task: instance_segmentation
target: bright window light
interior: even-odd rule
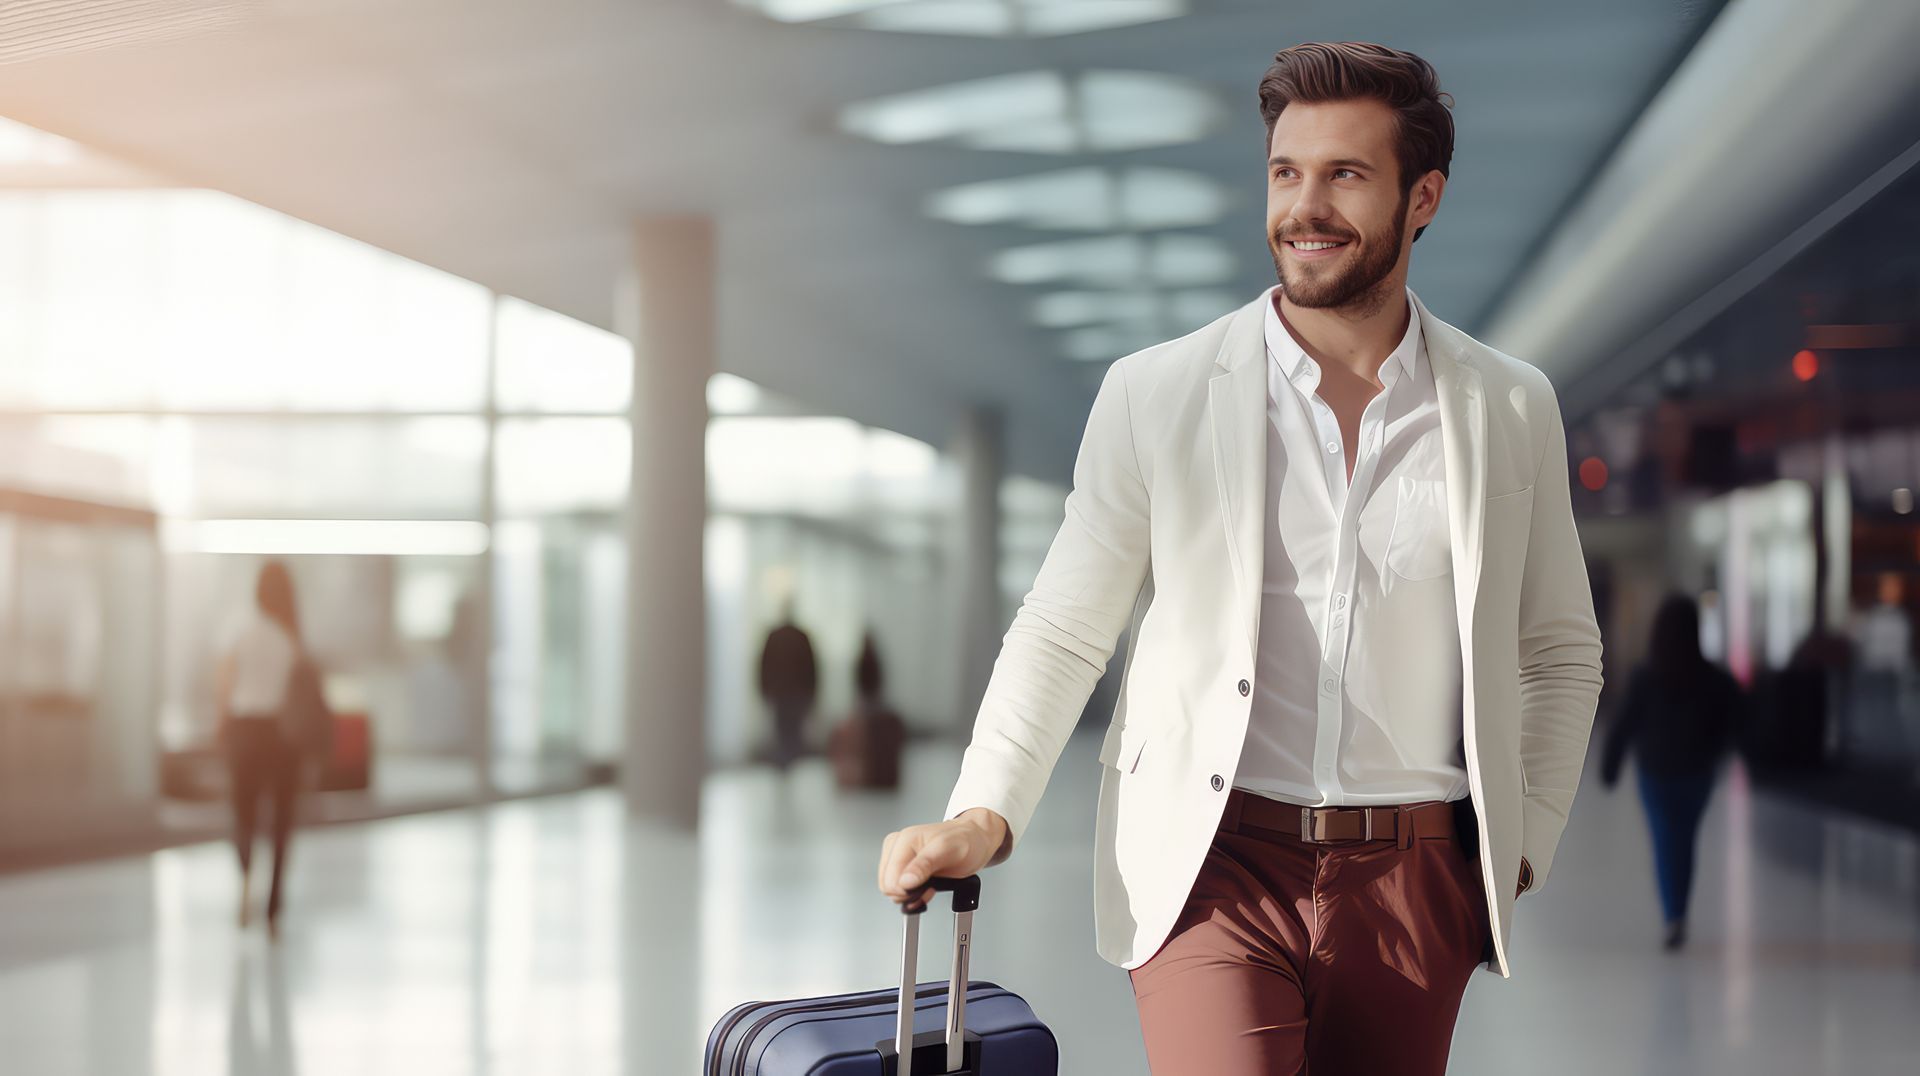
[[[487,525],[476,521],[423,520],[237,519],[203,520],[163,520],[161,538],[168,552],[289,556],[294,555],[471,556],[485,552],[489,537]]]
[[[478,411],[483,403],[491,297],[484,287],[224,194],[192,190],[0,191],[0,344],[0,401],[20,409],[114,408],[274,410]]]
[[[709,499],[715,510],[741,512],[789,512],[820,518],[868,517],[868,513],[922,513],[940,504],[946,491],[939,480],[940,454],[926,443],[893,432],[865,427],[849,419],[829,417],[717,416],[709,424],[706,438]]]
[[[749,414],[759,409],[765,394],[757,384],[744,378],[722,372],[714,374],[708,381],[706,393],[709,412],[713,415]]]
[[[632,454],[629,422],[619,418],[570,418],[509,419],[500,423],[496,445],[498,482],[496,490],[498,511],[505,515],[532,515],[586,511],[615,512],[625,501],[629,488]]]
[[[511,411],[625,412],[630,404],[632,379],[632,346],[620,335],[512,297],[501,296],[496,309],[497,397],[500,408]]]
[[[26,164],[47,165],[69,164],[81,159],[85,152],[79,145],[71,141],[10,120],[0,119],[0,165]]]

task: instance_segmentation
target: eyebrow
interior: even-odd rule
[[[1375,166],[1363,159],[1355,158],[1336,158],[1325,163],[1330,166],[1350,166],[1370,170],[1375,170]],[[1269,159],[1269,167],[1284,165],[1292,166],[1297,163],[1292,158],[1285,156],[1276,156]]]

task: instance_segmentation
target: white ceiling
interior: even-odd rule
[[[1005,409],[1010,467],[1045,478],[1065,477],[1100,365],[1062,360],[1056,339],[1028,319],[1035,291],[990,281],[983,266],[998,249],[1079,234],[940,223],[920,210],[931,190],[1091,163],[1186,167],[1216,177],[1239,200],[1209,233],[1227,242],[1241,261],[1234,289],[1248,299],[1273,281],[1262,231],[1262,149],[1254,86],[1276,50],[1307,39],[1368,39],[1411,49],[1433,61],[1454,101],[1459,140],[1442,213],[1415,250],[1412,284],[1439,314],[1473,329],[1719,6],[1714,0],[1462,0],[1450,4],[1193,0],[1189,16],[1142,26],[1035,40],[979,39],[779,24],[722,0],[244,0],[226,4],[233,21],[172,39],[90,42],[86,49],[39,53],[0,41],[0,72],[0,114],[79,140],[185,182],[222,189],[607,327],[630,220],[649,213],[710,212],[720,222],[720,367],[822,408],[942,444],[969,403]],[[996,74],[1053,67],[1176,73],[1217,91],[1232,120],[1197,144],[1085,158],[871,144],[839,132],[837,111],[853,102]]]

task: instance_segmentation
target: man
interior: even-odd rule
[[[804,751],[804,724],[814,705],[818,683],[817,662],[808,634],[795,623],[794,603],[790,598],[785,606],[781,623],[771,630],[763,646],[759,669],[759,689],[773,715],[775,728],[774,759],[777,769],[784,775]]]
[[[1099,954],[1130,973],[1155,1074],[1443,1073],[1460,994],[1478,964],[1509,975],[1507,945],[1515,897],[1544,883],[1577,786],[1601,680],[1601,645],[1569,501],[1564,428],[1547,378],[1435,318],[1404,285],[1412,244],[1437,214],[1450,162],[1453,126],[1432,68],[1418,56],[1372,44],[1306,44],[1280,52],[1259,86],[1268,131],[1267,230],[1280,285],[1208,327],[1122,359],[1109,369],[1089,417],[1062,526],[998,656],[944,821],[888,835],[878,885],[897,901],[924,902],[930,875],[964,875],[1006,860],[1018,843],[1082,706],[1128,621],[1133,629],[1120,701],[1105,740],[1097,830],[1096,922]]]

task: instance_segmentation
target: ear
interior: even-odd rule
[[[1447,177],[1436,169],[1429,171],[1419,179],[1409,193],[1409,213],[1408,232],[1414,231],[1431,223],[1435,218],[1446,187]]]

